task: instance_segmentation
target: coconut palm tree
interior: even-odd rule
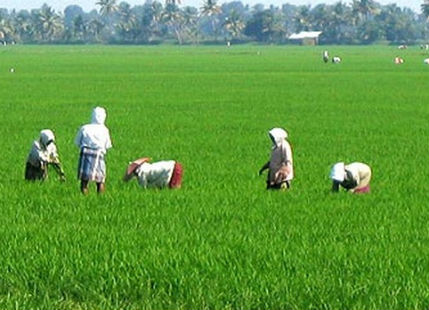
[[[72,33],[74,38],[80,41],[82,41],[86,39],[87,33],[87,26],[82,16],[83,15],[78,15],[73,19],[72,26]]]
[[[100,14],[105,17],[110,15],[117,11],[118,9],[118,7],[116,3],[117,0],[99,0],[95,3],[100,6]]]
[[[141,28],[137,20],[136,16],[133,12],[130,5],[126,2],[122,2],[119,6],[118,13],[119,17],[119,21],[116,26],[123,42],[134,43],[136,39],[139,35],[141,31]]]
[[[357,22],[361,21],[363,22],[367,21],[370,16],[376,11],[376,6],[374,1],[372,0],[353,0],[352,5],[352,9],[357,19]]]
[[[51,42],[56,40],[60,35],[64,28],[64,25],[61,18],[52,8],[45,4],[44,4],[41,9],[37,11],[36,18],[36,25],[37,33],[40,39],[44,42]]]
[[[219,5],[218,6],[216,0],[206,0],[201,8],[201,14],[205,16],[211,16],[216,15],[221,13],[221,9]]]
[[[198,11],[195,7],[186,6],[182,11],[183,24],[185,32],[189,38],[190,38],[193,43],[197,43],[198,41],[198,36],[199,32],[198,25]]]
[[[16,39],[16,30],[11,20],[7,18],[1,16],[0,21],[0,41],[6,42],[11,41],[15,41]]]
[[[168,3],[170,4],[167,4],[163,11],[161,20],[164,23],[174,32],[177,40],[179,44],[183,43],[182,37],[182,33],[183,17],[182,13],[177,5],[172,3]]]
[[[151,17],[150,26],[152,35],[153,35],[157,36],[161,34],[161,27],[163,11],[163,7],[161,3],[157,1],[153,1],[150,7],[150,11]]]
[[[215,36],[215,40],[217,41],[218,30],[216,26],[218,22],[218,15],[222,12],[221,7],[217,4],[216,0],[206,0],[200,10],[201,10],[201,15],[209,18],[211,23],[211,27],[213,32]]]
[[[97,18],[94,18],[90,20],[88,24],[88,34],[92,35],[95,41],[96,42],[100,42],[101,40],[100,36],[102,31],[105,26],[105,24]]]
[[[229,14],[225,19],[225,20],[223,24],[224,27],[231,37],[231,39],[238,38],[241,34],[244,28],[245,28],[245,24],[242,19],[240,15],[236,10],[232,9]]]

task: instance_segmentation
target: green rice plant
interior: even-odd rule
[[[421,309],[429,306],[427,285],[429,257],[428,200],[428,115],[427,68],[417,47],[401,52],[406,61],[399,67],[392,63],[398,51],[392,47],[300,47],[234,46],[228,49],[222,47],[10,46],[0,50],[0,122],[1,130],[0,193],[2,204],[0,222],[0,309]],[[89,121],[90,111],[96,105],[105,106],[114,147],[107,154],[107,192],[99,197],[92,186],[90,196],[81,196],[76,176],[78,149],[73,143],[78,127]],[[153,160],[174,159],[182,162],[185,168],[183,189],[178,190],[142,190],[136,182],[124,183],[122,177],[128,162],[141,156],[150,156]],[[289,192],[265,191],[265,176],[257,176],[260,166],[268,160],[271,146],[267,131],[276,125],[287,128],[294,151],[295,179]],[[23,181],[24,164],[32,141],[44,127],[54,130],[67,178],[66,183],[59,183],[53,170],[44,184]],[[370,195],[357,196],[344,192],[330,193],[329,168],[337,161],[363,161],[374,169]],[[340,65],[322,63],[321,54],[325,48],[344,59]]]

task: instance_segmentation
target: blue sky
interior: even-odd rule
[[[71,4],[76,4],[81,6],[86,11],[96,8],[95,3],[98,0],[0,0],[0,7],[2,8],[28,9],[41,7],[43,3],[46,3],[52,7],[57,11],[63,11],[65,7]],[[305,5],[310,4],[313,6],[319,3],[323,3],[332,4],[338,2],[338,0],[318,0],[314,1],[304,0],[240,0],[244,3],[252,5],[259,3],[267,5],[273,4],[276,5],[280,5],[283,3],[289,3],[299,5],[303,4]],[[407,6],[420,13],[420,6],[423,0],[398,0],[394,1],[390,0],[377,0],[377,2],[384,4],[395,3],[399,6]],[[201,7],[203,0],[182,0],[184,5],[190,5],[196,7]],[[125,1],[132,5],[143,4],[146,0],[127,0]],[[231,2],[228,0],[219,0],[219,3],[226,2]],[[343,0],[342,2],[348,3],[348,0]],[[118,3],[122,1],[118,0]]]

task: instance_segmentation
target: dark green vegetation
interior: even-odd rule
[[[132,6],[125,1],[113,0],[99,0],[94,2],[99,10],[84,12],[79,5],[68,5],[63,12],[56,12],[47,3],[38,9],[29,10],[12,10],[0,9],[0,42],[75,44],[92,43],[115,44],[158,44],[162,42],[174,42],[178,44],[200,44],[215,43],[222,44],[231,39],[232,43],[253,41],[280,44],[287,43],[289,37],[293,32],[308,31],[323,31],[319,41],[324,44],[404,44],[427,43],[429,36],[428,15],[429,17],[429,2],[425,0],[421,7],[421,13],[393,4],[383,5],[373,0],[339,1],[335,4],[293,5],[286,2],[279,6],[258,4],[253,6],[246,5],[239,0],[218,4],[218,0],[203,0],[200,7],[189,6],[186,0],[179,6],[180,0],[153,0],[142,1],[140,5]]]
[[[343,57],[343,63],[336,65],[321,62],[322,48],[235,47],[231,48],[117,47],[15,47],[0,49],[0,121],[1,131],[0,192],[1,200],[0,235],[0,309],[426,309],[429,304],[429,212],[427,207],[429,170],[428,150],[429,122],[428,66],[423,65],[420,49],[413,47],[401,53],[407,62],[397,67],[392,61],[398,50],[381,47],[351,48],[329,47],[330,52]],[[114,147],[108,154],[107,194],[98,197],[93,187],[89,197],[81,197],[75,175],[79,151],[72,143],[79,126],[88,121],[91,109],[97,104],[106,107]],[[136,183],[124,184],[121,178],[128,162],[140,156],[151,156],[154,160],[177,159],[185,166],[184,187],[179,191],[142,191]],[[296,179],[287,193],[265,191],[264,177],[257,177],[258,168],[268,159],[271,145],[266,131],[275,126],[287,127],[294,152]],[[23,182],[24,163],[32,141],[44,127],[54,129],[68,181],[61,185],[52,170],[45,184]],[[373,169],[372,193],[368,195],[331,194],[328,175],[331,164],[341,160],[367,162]]]

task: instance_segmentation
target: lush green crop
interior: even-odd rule
[[[180,47],[12,46],[0,49],[0,125],[1,130],[0,193],[2,201],[0,223],[0,309],[426,309],[429,305],[429,186],[429,156],[428,152],[429,120],[428,66],[423,64],[424,55],[415,47],[401,52],[406,64],[395,66],[392,59],[400,52],[392,47],[329,47],[330,53],[342,56],[343,64],[323,64],[321,56],[324,47]],[[89,120],[91,108],[97,105],[106,106],[114,148],[107,154],[108,175],[106,195],[97,196],[93,186],[90,196],[80,195],[76,172],[78,150],[73,141],[78,128]],[[174,191],[164,190],[143,191],[135,181],[125,185],[121,179],[128,162],[144,155],[156,160],[177,159],[185,165],[183,189]],[[293,145],[296,177],[289,192],[266,192],[265,178],[257,175],[259,167],[268,160],[271,146],[266,131],[275,126],[286,127]],[[53,128],[68,180],[59,184],[53,170],[45,183],[26,183],[23,179],[24,164],[32,141],[43,128]],[[374,168],[370,195],[330,194],[329,167],[337,161],[362,161]]]

